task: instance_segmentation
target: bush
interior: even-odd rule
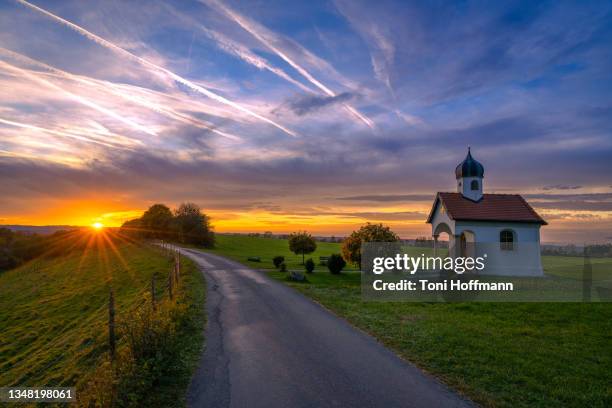
[[[286,272],[287,270],[286,264],[283,261],[279,266],[280,273],[281,272]]]
[[[272,261],[275,267],[276,268],[278,269],[282,263],[283,263],[285,259],[284,256],[275,256]]]
[[[332,254],[329,258],[327,262],[327,265],[329,270],[331,274],[339,274],[346,265],[346,263],[342,256],[339,254]]]
[[[315,265],[314,261],[310,258],[305,262],[305,269],[307,273],[313,273],[314,269],[315,269]]]

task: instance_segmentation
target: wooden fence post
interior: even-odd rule
[[[168,287],[169,297],[172,301],[173,297],[173,275],[171,270],[170,273],[168,275]]]
[[[175,280],[177,283],[178,285],[179,279],[179,258],[178,253],[176,253],[174,259],[174,264],[173,269],[174,267],[174,272]]]
[[[153,274],[151,280],[151,297],[152,307],[155,311],[156,307],[156,297],[155,278],[156,278],[155,274]]]
[[[115,305],[114,292],[111,286],[109,294],[109,304],[108,308],[109,316],[109,323],[108,321],[109,329],[109,346],[111,361],[115,360],[116,343],[115,332]]]

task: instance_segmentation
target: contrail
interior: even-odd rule
[[[15,0],[18,2],[55,20],[72,29],[93,41],[106,48],[113,50],[138,62],[143,65],[161,72],[167,75],[174,80],[216,101],[232,107],[235,109],[269,124],[292,136],[297,136],[297,134],[272,120],[256,113],[245,107],[211,91],[192,82],[167,69],[153,63],[126,50],[103,38],[67,20],[24,0]]]
[[[81,161],[74,157],[58,157],[50,155],[45,155],[44,160],[50,162],[63,164],[69,166],[78,166],[83,165]],[[19,153],[6,150],[0,149],[0,157],[22,158],[25,159],[40,161],[42,157],[38,156],[24,153]]]
[[[111,93],[145,108],[164,115],[178,121],[211,131],[224,137],[237,141],[242,140],[240,137],[220,130],[215,128],[213,124],[207,122],[178,112],[171,108],[163,107],[150,100],[144,100],[136,96],[132,96],[129,92],[122,92],[122,86],[112,82],[99,80],[72,74],[13,51],[0,47],[0,53],[25,63],[34,65],[46,70],[62,78],[81,83],[98,88]]]
[[[133,128],[153,136],[157,136],[157,134],[151,130],[122,116],[111,110],[101,106],[81,96],[72,93],[59,86],[40,77],[26,70],[14,66],[6,62],[0,61],[0,64],[9,70],[20,74],[28,78],[46,86],[57,90],[61,92],[76,101],[95,110],[115,119]]]
[[[232,10],[228,7],[216,0],[198,0],[204,4],[214,4],[232,20],[280,57],[297,71],[311,83],[331,97],[335,97],[336,93],[334,92],[318,80],[304,68],[296,62],[291,59],[286,53],[274,45],[245,19],[240,15]],[[343,104],[344,108],[351,114],[366,124],[370,129],[375,127],[374,122],[359,112],[348,104]]]
[[[300,89],[308,93],[317,94],[316,91],[293,78],[282,69],[274,66],[267,60],[251,51],[249,48],[242,44],[229,38],[225,35],[219,32],[207,28],[192,18],[178,12],[174,8],[167,6],[168,11],[172,13],[178,18],[188,24],[190,24],[201,30],[204,34],[215,42],[220,49],[261,70],[266,70],[294,85]]]
[[[151,101],[139,97],[124,93],[117,89],[118,85],[114,84],[109,85],[112,89],[112,93],[116,95],[146,108],[186,124],[198,127],[235,141],[244,140],[239,136],[217,129],[214,124],[203,121],[203,120],[194,118],[176,111],[174,109],[161,106],[158,104]]]
[[[268,61],[252,52],[244,46],[236,42],[217,32],[215,32],[197,24],[197,27],[204,31],[207,36],[215,41],[219,47],[228,53],[234,55],[247,63],[252,65],[261,70],[266,70],[289,82],[299,88],[310,93],[315,93],[312,89],[291,77],[285,71],[280,68],[272,66]]]
[[[93,143],[101,145],[112,148],[128,150],[134,150],[127,147],[114,145],[93,139],[88,138],[83,136],[75,135],[70,133],[41,127],[33,125],[9,120],[0,118],[0,123],[11,126],[16,127],[39,131],[55,135],[74,139],[86,142]]]

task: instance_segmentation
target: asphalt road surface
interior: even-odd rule
[[[187,400],[190,407],[234,407],[238,408],[317,407],[456,407],[473,405],[412,365],[400,359],[370,336],[354,328],[344,321],[289,287],[270,279],[262,273],[222,257],[190,249],[180,251],[200,265],[207,279],[207,308],[206,347],[188,391]]]

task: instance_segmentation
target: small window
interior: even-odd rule
[[[514,235],[513,231],[509,230],[504,230],[500,232],[500,249],[503,250],[510,250],[510,251],[514,249]]]
[[[479,190],[479,185],[477,180],[472,180],[471,183],[471,189],[472,191]]]

